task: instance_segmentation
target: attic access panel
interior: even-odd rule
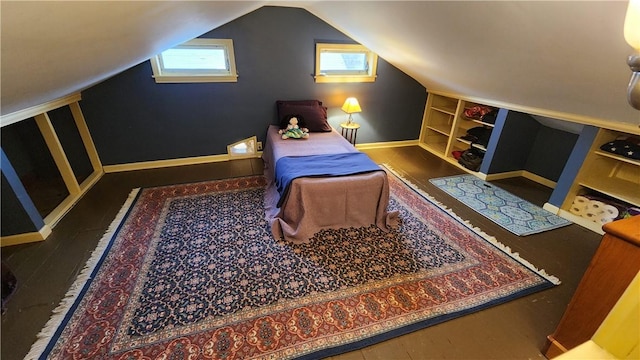
[[[256,135],[255,136],[236,142],[227,146],[227,152],[230,158],[246,158],[257,157],[258,144]]]

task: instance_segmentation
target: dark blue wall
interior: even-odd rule
[[[94,170],[77,127],[74,120],[73,115],[69,106],[65,106],[48,112],[49,117],[71,167],[78,183],[80,184],[92,174]]]
[[[576,142],[579,135],[568,132],[552,128],[545,126],[541,126],[536,135],[535,141],[531,149],[530,154],[525,165],[525,170],[553,181],[557,183]]]
[[[493,145],[490,141],[488,151],[490,165],[483,163],[482,171],[488,174],[524,170],[555,182],[559,180],[561,174],[578,139],[578,135],[542,125],[528,114],[512,111],[501,110],[501,115],[505,117],[504,122],[496,120],[496,127],[493,132],[499,132],[499,138],[492,137],[492,141],[497,144]]]
[[[1,210],[1,228],[0,232],[1,236],[7,236],[38,231],[40,229],[35,227],[14,190],[2,171],[1,178],[2,193]]]
[[[500,140],[500,135],[506,123],[506,119],[510,111],[506,109],[499,109],[489,141],[486,147],[486,151],[479,171],[485,174],[490,174],[490,167],[493,163],[493,159]]]
[[[489,169],[488,174],[524,170],[529,155],[535,141],[535,135],[541,125],[530,116],[526,114],[513,111],[508,111],[504,124],[499,134],[499,138],[495,150]],[[495,131],[500,129],[493,129]]]
[[[0,236],[7,236],[38,231],[44,226],[44,222],[26,191],[18,175],[6,155],[3,149],[0,149],[0,164],[2,199],[1,203]]]
[[[556,186],[549,200],[549,203],[561,208],[563,202],[567,195],[592,145],[599,130],[597,127],[587,125],[583,127],[581,132],[573,147],[572,151],[567,161],[566,166],[563,170],[560,176]]]
[[[329,109],[329,121],[335,128],[348,117],[339,109],[347,96],[357,96],[363,111],[353,117],[362,126],[358,134],[359,143],[411,140],[415,140],[419,134],[427,93],[423,86],[382,59],[379,59],[377,80],[373,83],[343,84],[316,84],[313,78],[316,42],[353,42],[348,37],[303,9],[279,7],[264,7],[202,35],[208,38],[233,38],[236,63],[239,75],[238,83],[155,84],[149,60],[83,92],[81,106],[103,165],[220,154],[226,153],[226,145],[254,135],[262,142],[268,125],[276,122],[275,100],[320,99]]]

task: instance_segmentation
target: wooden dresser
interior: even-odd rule
[[[607,224],[602,228],[605,232],[601,242],[554,333],[547,337],[548,341],[543,351],[545,356],[550,359],[567,351],[590,339],[640,269],[640,215],[631,218],[615,221]]]

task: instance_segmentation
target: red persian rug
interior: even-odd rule
[[[33,346],[26,358],[81,359],[252,359],[320,358],[348,351],[508,301],[552,286],[559,281],[512,254],[492,238],[472,227],[390,172],[391,195],[390,208],[400,212],[401,226],[388,234],[373,226],[322,231],[316,234],[309,244],[294,244],[273,239],[264,218],[263,199],[265,180],[260,176],[142,189],[133,193],[83,272]]]

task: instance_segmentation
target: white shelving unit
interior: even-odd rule
[[[422,125],[420,139],[420,145],[427,150],[468,172],[473,173],[474,172],[458,164],[457,159],[451,154],[455,151],[463,151],[472,146],[471,142],[462,138],[470,128],[481,126],[493,127],[493,124],[483,122],[479,120],[469,119],[463,115],[465,109],[477,105],[476,103],[438,94],[430,93],[428,98]],[[481,150],[486,151],[485,147],[478,144],[473,144],[473,146]]]
[[[571,206],[576,196],[587,194],[594,194],[608,197],[620,202],[640,207],[640,161],[613,154],[600,150],[600,146],[617,138],[629,134],[619,131],[601,128],[594,141],[560,208],[550,205],[547,209],[603,235],[601,225],[576,215],[570,212]],[[443,159],[465,171],[479,176],[479,174],[461,166],[451,153],[455,151],[463,151],[473,146],[482,150],[487,149],[462,138],[469,129],[478,126],[494,127],[494,125],[479,120],[464,118],[464,109],[480,104],[465,99],[433,92],[429,94],[423,120],[419,142],[420,146]],[[501,136],[494,131],[493,136]]]
[[[572,186],[567,194],[560,210],[561,215],[594,231],[603,234],[602,225],[580,217],[570,212],[571,206],[576,196],[588,194],[600,195],[614,199],[618,202],[640,207],[640,161],[610,153],[600,150],[600,146],[619,137],[627,134],[612,130],[600,129],[584,162],[578,173]]]

